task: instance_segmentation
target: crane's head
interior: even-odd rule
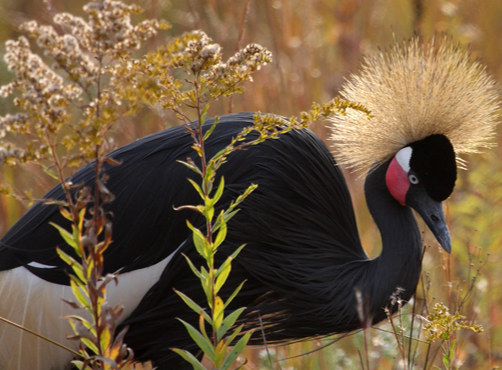
[[[452,155],[450,150],[448,165],[450,169],[444,173],[441,166],[446,160],[443,153],[453,145],[456,155],[476,152],[477,148],[490,147],[490,141],[500,120],[501,99],[497,80],[488,74],[485,67],[471,58],[469,52],[460,46],[452,44],[448,37],[427,42],[414,37],[409,43],[397,44],[390,49],[384,49],[366,57],[359,74],[353,76],[344,86],[340,94],[349,101],[358,103],[365,107],[371,114],[351,109],[332,117],[332,135],[337,161],[364,175],[374,164],[383,164],[404,148],[408,147],[398,157],[404,157],[407,152],[411,161],[410,167],[425,185],[428,193],[433,199],[445,199],[454,185]],[[442,144],[436,133],[444,135],[452,145]]]
[[[452,43],[449,37],[427,41],[416,38],[402,44],[398,43],[388,50],[384,49],[366,57],[359,74],[352,76],[340,93],[345,99],[363,105],[371,114],[352,109],[332,117],[332,137],[338,162],[364,175],[371,168],[388,162],[386,185],[392,195],[400,204],[410,206],[420,214],[445,250],[450,251],[450,237],[445,223],[441,202],[451,194],[456,180],[455,158],[464,153],[475,153],[479,147],[489,147],[500,118],[501,102],[498,83],[477,60],[472,59],[466,49]]]
[[[421,140],[412,143],[399,150],[390,162],[386,174],[386,185],[392,196],[403,206],[410,206],[419,214],[431,230],[442,247],[449,253],[451,252],[451,244],[442,206],[442,202],[449,197],[453,190],[457,176],[455,155],[454,148],[446,136],[439,134],[433,134]]]

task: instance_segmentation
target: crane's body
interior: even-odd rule
[[[419,123],[415,123],[413,115],[389,119],[389,129],[385,131],[385,111],[379,111],[383,96],[392,101],[384,106],[390,113],[403,102],[398,90],[387,89],[389,81],[401,87],[421,88],[432,95],[436,77],[455,78],[441,82],[441,86],[457,86],[466,66],[443,56],[457,51],[448,49],[428,63],[446,73],[423,73],[433,79],[418,79],[407,82],[406,72],[421,70],[425,57],[415,45],[395,57],[399,63],[380,57],[384,72],[371,74],[348,90],[348,98],[368,106],[374,117],[348,114],[335,119],[335,140],[348,139],[341,153],[344,163],[374,164],[366,176],[365,193],[368,207],[382,236],[382,252],[376,259],[369,259],[360,243],[350,196],[342,173],[327,147],[310,130],[296,130],[248,149],[232,153],[218,172],[225,180],[225,192],[216,207],[224,209],[253,182],[259,186],[241,205],[240,210],[229,223],[228,235],[216,254],[216,266],[242,244],[247,244],[233,263],[231,274],[220,295],[227,296],[245,279],[244,287],[228,308],[247,307],[241,321],[249,327],[262,327],[268,342],[282,342],[351,331],[384,320],[392,294],[399,289],[405,302],[414,294],[421,270],[422,240],[412,208],[422,217],[444,249],[450,253],[450,240],[441,204],[452,193],[456,178],[456,150],[468,151],[488,137],[495,123],[498,106],[492,83],[480,72],[479,92],[455,97],[455,105],[444,104],[429,117],[421,99],[418,110],[409,99],[410,112],[418,112]],[[177,161],[196,158],[191,135],[182,127],[175,127],[138,140],[111,153],[110,157],[122,164],[104,168],[109,178],[107,186],[116,198],[105,207],[113,216],[113,241],[105,255],[105,272],[120,272],[117,286],[109,284],[108,297],[112,305],[122,303],[125,307],[121,325],[130,327],[124,340],[134,351],[138,360],[150,360],[161,370],[191,368],[169,348],[176,347],[199,353],[178,317],[197,326],[198,318],[172,290],[177,289],[205,307],[206,299],[198,281],[181,254],[187,255],[198,267],[203,263],[195,250],[186,220],[200,228],[205,227],[200,215],[187,209],[175,210],[178,206],[199,204],[201,200],[186,178],[199,181],[196,175]],[[60,299],[71,300],[67,265],[57,256],[56,247],[71,252],[51,222],[70,230],[69,222],[59,213],[58,206],[40,203],[33,206],[0,241],[0,315],[67,345],[76,346],[64,339],[70,328],[63,316],[77,313]],[[67,368],[73,355],[3,322],[0,326],[0,369],[5,370],[58,370]],[[211,156],[230,142],[231,138],[254,121],[251,112],[224,116],[206,143],[207,154]],[[90,164],[77,172],[71,180],[93,188],[95,171]],[[370,95],[380,87],[365,90],[364,82],[376,83],[372,76],[382,78],[382,95]],[[44,198],[63,199],[61,187],[56,185]],[[407,86],[391,79],[396,75],[392,67],[402,72]],[[367,90],[368,101],[362,96],[349,94]],[[252,338],[253,344],[262,342],[261,333]],[[364,319],[358,313],[357,304],[363,305]],[[359,141],[364,143],[358,151],[351,145]],[[479,94],[486,100],[472,99]]]
[[[218,207],[223,209],[252,183],[258,184],[257,190],[243,203],[240,211],[229,224],[229,234],[217,254],[220,263],[243,243],[248,244],[235,262],[226,289],[229,293],[242,281],[247,280],[233,307],[249,306],[246,322],[251,326],[259,321],[254,312],[258,310],[264,322],[273,325],[266,330],[268,341],[282,341],[355,330],[361,327],[355,292],[359,289],[365,298],[369,323],[382,321],[391,295],[399,288],[405,289],[402,295],[405,301],[413,294],[419,278],[421,259],[421,239],[417,224],[410,208],[401,206],[390,194],[385,185],[386,166],[381,166],[368,177],[366,189],[370,210],[380,228],[387,249],[377,259],[369,260],[360,243],[350,197],[343,175],[326,146],[309,130],[296,130],[280,138],[232,154],[218,173],[225,177],[226,189]],[[116,198],[107,208],[113,215],[113,242],[105,257],[105,272],[121,271],[118,286],[109,285],[109,298],[112,304],[122,303],[126,308],[124,318],[129,330],[126,341],[134,350],[139,359],[149,359],[162,369],[181,368],[183,360],[168,349],[176,346],[189,349],[192,341],[176,317],[196,324],[198,318],[174,292],[173,287],[204,305],[205,297],[196,278],[186,264],[182,254],[188,255],[196,264],[200,263],[185,219],[201,228],[204,222],[193,210],[176,211],[174,207],[201,202],[199,197],[186,180],[197,176],[177,161],[194,156],[191,135],[180,126],[136,141],[109,155],[123,164],[105,168],[109,178],[107,185]],[[1,292],[3,298],[11,303],[15,321],[41,333],[50,321],[49,333],[56,328],[69,328],[62,317],[71,313],[71,308],[59,298],[71,299],[67,265],[57,256],[56,247],[72,253],[50,221],[70,230],[69,221],[62,217],[57,206],[41,202],[32,207],[1,240],[0,265],[0,281],[28,281],[18,277],[24,273],[31,283]],[[246,126],[253,123],[253,113],[223,116],[206,146],[209,155],[221,149]],[[2,353],[5,359],[21,361],[23,369],[57,359],[40,339],[36,339],[40,358],[28,346],[18,359],[10,358],[11,349]],[[29,334],[1,323],[2,337],[18,338],[12,345],[31,339]],[[75,175],[74,182],[93,186],[94,170],[89,165]],[[46,199],[64,199],[62,188],[58,186],[46,195]],[[67,343],[64,331],[59,331],[57,339]],[[40,307],[44,307],[45,317],[40,318]],[[72,354],[65,354],[66,362]]]

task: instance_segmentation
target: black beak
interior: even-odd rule
[[[410,188],[406,197],[407,204],[415,210],[422,218],[433,233],[438,242],[447,253],[451,253],[451,241],[449,231],[446,224],[442,202],[435,201],[428,195],[424,188],[417,187],[415,188]]]

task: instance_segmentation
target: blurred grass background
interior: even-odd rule
[[[474,58],[478,58],[500,82],[502,75],[502,0],[307,0],[136,0],[146,11],[137,18],[163,18],[172,23],[172,27],[144,47],[151,49],[165,42],[166,38],[195,29],[202,29],[222,47],[227,58],[237,49],[253,41],[272,50],[275,62],[256,73],[245,94],[214,103],[209,112],[213,115],[244,111],[271,112],[288,116],[307,110],[313,101],[326,102],[336,95],[344,80],[357,70],[363,54],[391,46],[394,38],[399,41],[417,34],[427,38],[447,32],[455,42],[468,45]],[[441,253],[435,241],[425,232],[425,242],[431,245],[424,259],[424,271],[430,278],[429,303],[444,302],[454,311],[458,295],[465,294],[473,271],[482,264],[481,275],[477,278],[469,300],[463,307],[463,314],[485,327],[480,335],[461,330],[457,335],[456,356],[463,369],[491,369],[502,364],[502,192],[502,168],[500,145],[496,149],[468,157],[468,171],[461,171],[455,192],[447,203],[447,215],[453,242],[453,251],[450,257]],[[361,368],[358,352],[363,350],[362,336],[357,333],[313,354],[271,363],[262,349],[248,351],[246,369],[345,369]],[[83,0],[49,0],[50,8],[41,0],[0,0],[0,55],[4,53],[4,41],[18,37],[18,24],[31,19],[50,24],[53,12],[68,12],[83,16]],[[137,117],[124,119],[114,132],[116,145],[122,145],[142,136],[176,124],[175,118],[169,114],[145,108]],[[378,256],[380,243],[378,233],[367,211],[362,191],[362,182],[346,172],[352,194],[362,241],[370,256]],[[54,185],[53,179],[29,166],[13,169],[4,166],[0,169],[2,180],[21,190],[33,189],[33,197],[40,197]],[[372,369],[401,369],[394,339],[373,329],[369,335],[371,340],[370,363]],[[30,204],[0,196],[0,236],[25,212]],[[326,340],[298,344],[271,349],[271,360],[297,356],[320,347]],[[316,122],[311,129],[326,140],[329,133],[326,122]],[[0,67],[0,86],[12,78],[2,61]],[[0,103],[0,116],[13,111],[13,105],[4,99]],[[434,363],[442,367],[439,354]],[[426,355],[420,346],[418,357]]]

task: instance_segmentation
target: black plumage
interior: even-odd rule
[[[285,341],[354,330],[362,327],[356,305],[355,291],[359,289],[368,305],[365,309],[375,324],[384,318],[391,294],[399,287],[404,289],[403,299],[408,300],[414,292],[419,277],[421,261],[421,237],[411,208],[401,206],[389,193],[384,178],[389,161],[372,171],[367,179],[365,189],[369,208],[382,234],[384,249],[378,258],[369,260],[360,243],[350,197],[343,175],[326,146],[310,130],[296,130],[281,137],[231,154],[217,175],[225,177],[226,187],[218,208],[224,209],[253,182],[259,186],[242,205],[239,213],[230,221],[227,239],[217,252],[217,265],[243,243],[247,244],[235,262],[228,282],[220,294],[224,297],[245,279],[244,288],[230,308],[248,306],[242,321],[249,327],[257,327],[261,316],[268,342]],[[111,157],[123,164],[104,168],[109,177],[107,185],[116,199],[105,208],[113,214],[113,242],[105,256],[105,271],[126,274],[132,270],[146,269],[174,253],[162,276],[148,291],[123,324],[130,327],[125,342],[132,347],[140,360],[152,360],[159,369],[183,368],[187,364],[169,348],[176,346],[198,352],[184,328],[175,318],[180,317],[196,326],[198,318],[172,290],[180,290],[204,306],[205,297],[197,279],[190,270],[181,254],[186,254],[198,265],[203,263],[195,251],[186,219],[198,227],[203,227],[202,219],[193,211],[173,209],[178,206],[199,203],[200,199],[187,181],[188,177],[199,180],[191,171],[177,161],[196,156],[191,147],[193,138],[181,127],[176,127],[136,141],[111,153]],[[23,266],[44,280],[58,284],[68,284],[67,267],[55,253],[56,245],[71,253],[50,221],[69,229],[68,221],[60,215],[57,207],[38,203],[29,210],[1,240],[0,271]],[[209,157],[229,143],[230,139],[253,121],[251,112],[224,116],[206,145]],[[94,172],[90,165],[75,174],[74,183],[83,182],[92,187]],[[56,187],[45,197],[60,199],[64,196],[60,187]],[[262,335],[258,333],[251,342],[259,344]]]

